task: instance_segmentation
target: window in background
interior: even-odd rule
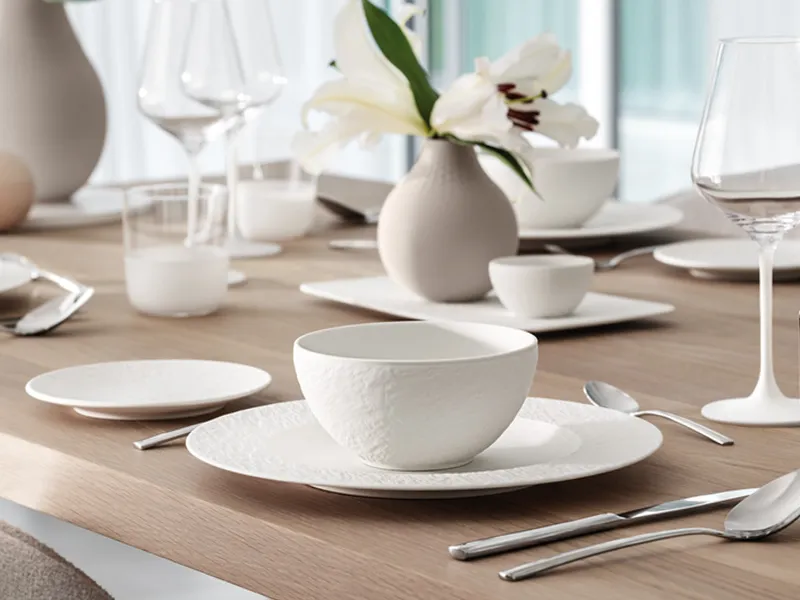
[[[618,136],[621,159],[619,195],[623,201],[647,202],[691,186],[689,171],[697,127],[702,113],[712,48],[708,38],[709,4],[703,0],[618,0],[618,53],[619,67]]]

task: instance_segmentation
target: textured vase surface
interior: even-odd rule
[[[505,194],[493,183],[480,166],[473,147],[459,145],[445,140],[426,140],[418,161],[388,196],[381,212],[378,228],[378,243],[381,260],[389,277],[402,286],[426,299],[437,302],[459,302],[479,300],[491,290],[488,269],[489,262],[495,258],[516,254],[518,247],[518,231],[515,213]]]
[[[1,0],[0,5],[0,138],[0,151],[11,153],[23,161],[32,173],[38,201],[65,200],[86,182],[101,157],[106,133],[106,108],[102,87],[97,75],[82,49],[69,21],[64,6],[39,0]]]

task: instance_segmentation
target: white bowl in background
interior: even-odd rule
[[[494,156],[482,154],[479,159],[485,171],[506,194],[514,206],[520,229],[562,229],[579,227],[595,214],[612,195],[617,184],[619,167],[619,154],[618,150],[581,148],[572,149],[552,148],[536,148],[533,166],[533,182],[536,194],[508,167]]]
[[[569,255],[527,255],[506,257],[493,260],[489,266],[490,278],[495,292],[502,304],[517,316],[530,318],[549,318],[565,316],[574,312],[589,290],[594,272],[594,261],[589,257]]]
[[[538,357],[538,340],[528,332],[501,326],[465,323],[415,322],[390,322],[347,326],[317,331],[298,338],[294,345],[294,364],[300,386],[312,412],[321,425],[338,444],[351,450],[366,464],[383,469],[416,471],[444,469],[466,464],[488,447],[508,428],[524,402],[532,382]]]
[[[237,222],[239,230],[246,239],[269,242],[283,241],[304,236],[312,226],[315,214],[316,181],[295,181],[280,179],[264,179],[239,182],[237,189]]]

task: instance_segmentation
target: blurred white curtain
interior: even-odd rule
[[[108,104],[109,130],[104,154],[92,178],[96,183],[172,177],[185,174],[185,157],[178,143],[138,113],[136,102],[139,70],[151,1],[147,0],[99,0],[95,2],[70,4],[68,10],[74,27],[103,82]],[[242,163],[288,156],[290,138],[299,125],[299,108],[320,83],[333,75],[328,65],[333,55],[333,20],[343,0],[264,0],[270,2],[285,69],[290,82],[283,94],[243,135],[240,154]],[[406,163],[405,140],[388,136],[378,147],[365,151],[355,146],[344,151],[331,170],[374,179],[396,180],[404,171]],[[205,173],[223,173],[223,140],[216,140],[204,152],[200,160]]]

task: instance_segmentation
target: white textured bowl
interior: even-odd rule
[[[533,166],[533,183],[537,193],[533,193],[511,169],[491,155],[481,155],[480,162],[486,172],[505,193],[514,206],[519,225],[524,229],[558,229],[579,227],[595,214],[612,195],[617,183],[619,167],[619,151],[608,149],[586,149],[536,148]]]
[[[289,180],[265,179],[240,182],[237,188],[237,225],[246,239],[261,241],[283,241],[304,236],[312,226],[315,214],[316,183],[312,181],[289,182]]]
[[[533,255],[504,257],[492,261],[489,266],[490,278],[496,294],[503,305],[517,315],[529,318],[547,318],[565,316],[573,312],[583,299],[590,288],[594,272],[594,262],[590,257],[567,255]]]
[[[507,327],[467,323],[397,322],[356,325],[317,331],[300,337],[294,344],[294,363],[300,386],[314,416],[337,443],[351,450],[366,464],[379,468],[399,470],[436,470],[466,464],[495,441],[511,423],[525,400],[534,376],[538,355],[538,340],[527,332]]]

